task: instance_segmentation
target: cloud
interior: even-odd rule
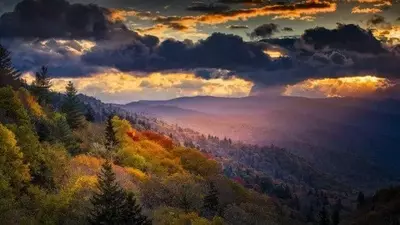
[[[246,25],[230,25],[226,27],[229,29],[246,29],[250,28]]]
[[[374,15],[369,19],[367,21],[367,25],[372,26],[381,25],[379,24],[384,24],[386,23],[386,19],[383,16],[379,15]]]
[[[267,68],[272,66],[270,58],[263,53],[263,49],[258,46],[245,42],[242,38],[238,36],[219,33],[214,33],[209,37],[196,43],[189,41],[179,41],[172,39],[167,39],[155,47],[147,46],[141,43],[134,43],[114,49],[107,49],[100,46],[93,48],[94,49],[83,56],[83,60],[87,63],[95,65],[113,66],[124,71],[153,71],[183,69],[206,68],[216,68],[237,70],[259,68]]]
[[[220,0],[218,1],[224,3],[229,4],[261,4],[267,2],[264,0]]]
[[[338,24],[337,28],[331,30],[321,27],[306,30],[303,35],[302,38],[307,44],[311,45],[316,49],[322,49],[327,48],[351,51],[362,53],[370,53],[372,54],[387,53],[387,51],[383,46],[381,42],[375,38],[371,32],[363,29],[357,25],[350,24],[346,25],[342,24]]]
[[[352,9],[351,13],[356,14],[373,14],[382,12],[382,9],[376,8],[362,8],[359,6],[357,6],[353,8]]]
[[[284,27],[283,26],[282,31],[287,32],[292,32],[295,30],[293,28],[289,27]]]
[[[230,10],[230,7],[224,4],[213,3],[195,2],[194,3],[186,8],[187,10],[192,11],[210,13],[217,13],[226,11]]]
[[[257,17],[264,16],[276,16],[280,18],[295,19],[304,19],[309,20],[312,15],[316,15],[322,13],[336,12],[336,3],[319,1],[307,1],[305,2],[298,2],[290,4],[274,4],[257,7],[236,9],[222,12],[209,13],[201,15],[191,16],[168,16],[152,15],[138,16],[139,19],[152,21],[159,27],[162,25],[167,26],[170,24],[180,24],[183,26],[194,29],[198,24],[207,25],[212,25],[223,24],[231,21],[246,20]]]
[[[168,99],[187,96],[207,95],[225,97],[241,97],[248,96],[253,85],[252,83],[236,77],[224,78],[215,78],[205,79],[197,76],[193,73],[189,72],[161,73],[140,74],[123,72],[113,69],[100,72],[89,75],[91,76],[75,78],[56,78],[52,80],[53,86],[53,90],[61,92],[65,92],[65,87],[68,81],[72,81],[79,92],[91,96],[99,98],[106,102],[126,103],[137,100],[162,99]],[[28,73],[24,75],[25,79],[31,81],[35,79],[32,73]]]
[[[0,18],[0,37],[5,38],[13,38],[17,37],[24,38],[57,38],[80,39],[92,38],[99,39],[105,38],[116,33],[123,33],[127,35],[135,36],[134,32],[128,30],[126,26],[121,22],[114,20],[112,16],[113,14],[111,10],[94,5],[72,4],[64,0],[24,0],[15,6],[14,11],[5,13]]]
[[[392,87],[393,85],[388,79],[382,78],[377,77],[369,75],[364,76],[346,77],[335,78],[313,79],[309,79],[299,83],[292,85],[286,86],[283,95],[288,96],[298,96],[315,98],[336,97],[363,97],[374,94],[378,92],[383,91]]]
[[[268,38],[275,34],[279,32],[279,28],[278,30],[279,25],[272,23],[267,23],[269,24],[264,24],[257,27],[249,34],[249,37],[253,39],[260,38]]]

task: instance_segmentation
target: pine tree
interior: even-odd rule
[[[117,139],[116,138],[116,133],[113,126],[112,121],[112,120],[114,116],[112,115],[110,115],[107,120],[106,131],[105,129],[106,143],[106,147],[108,151],[112,151],[112,150],[118,143]]]
[[[93,206],[93,210],[90,217],[90,223],[96,225],[100,224],[115,225],[119,224],[122,220],[122,213],[125,197],[124,191],[123,190],[116,181],[116,176],[112,169],[112,165],[108,160],[103,164],[101,172],[98,177],[98,188],[99,192],[94,194],[91,200]]]
[[[359,208],[363,206],[365,202],[365,198],[364,193],[360,191],[357,198],[357,203],[358,203],[357,207]]]
[[[212,181],[209,185],[208,194],[204,197],[203,208],[205,211],[206,216],[213,217],[218,213],[219,204],[218,193],[214,183]]]
[[[15,88],[19,87],[22,83],[20,77],[21,77],[21,73],[14,68],[12,64],[11,53],[5,48],[0,44],[0,87],[4,87],[9,85]]]
[[[66,89],[66,98],[63,103],[62,107],[62,111],[66,114],[68,123],[72,129],[76,129],[84,126],[85,124],[85,118],[83,114],[81,104],[78,98],[77,97],[77,92],[72,82],[71,81],[67,84]]]
[[[334,225],[338,225],[340,222],[340,213],[338,209],[334,209],[333,213],[332,214],[331,221],[332,219],[332,224]]]
[[[92,196],[91,201],[93,208],[89,220],[90,224],[97,225],[151,225],[150,221],[141,212],[141,207],[137,204],[133,194],[125,192],[117,182],[115,173],[113,172],[111,163],[107,160],[102,166],[102,170],[98,177],[98,193],[96,193]]]
[[[51,79],[48,74],[48,68],[44,66],[42,66],[40,70],[35,74],[35,80],[33,83],[33,93],[37,96],[38,100],[38,102],[42,105],[49,103],[50,99],[50,89],[52,85],[51,83]]]
[[[130,192],[126,194],[126,201],[123,207],[123,219],[122,224],[131,225],[151,225],[151,221],[145,216],[142,213],[142,208],[137,204],[136,199],[133,193]]]
[[[329,225],[330,223],[328,213],[325,207],[326,206],[323,206],[319,214],[319,219],[318,224],[321,225]]]

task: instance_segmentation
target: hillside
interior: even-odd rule
[[[184,147],[167,136],[148,130],[138,130],[128,121],[115,116],[110,120],[117,145],[108,148],[105,122],[88,122],[88,118],[94,119],[102,117],[94,115],[81,118],[85,111],[96,112],[88,105],[84,105],[71,96],[73,92],[66,97],[50,93],[48,103],[38,104],[37,98],[24,88],[15,89],[9,88],[0,88],[0,140],[1,144],[0,191],[3,197],[0,202],[0,220],[6,224],[87,224],[91,209],[91,196],[97,191],[97,175],[106,159],[111,153],[113,160],[112,167],[118,183],[127,191],[134,192],[143,208],[143,213],[155,224],[248,224],[298,224],[288,217],[289,209],[283,210],[280,202],[246,187],[224,176],[220,163],[194,148]],[[218,202],[218,214],[211,216],[204,211],[203,200],[209,194],[209,183],[215,184]],[[90,104],[102,107],[101,114],[105,117],[110,115],[108,111],[115,113],[113,106],[105,105],[93,100]],[[73,111],[64,111],[72,98],[77,104]],[[61,97],[61,108],[50,103]]]

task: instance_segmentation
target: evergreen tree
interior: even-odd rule
[[[359,208],[363,206],[365,202],[365,198],[364,193],[360,191],[357,198],[357,203],[358,203],[357,207]]]
[[[117,182],[115,173],[113,172],[111,163],[107,160],[102,166],[102,170],[98,177],[98,188],[99,192],[94,194],[91,199],[93,207],[89,220],[90,224],[97,225],[149,225],[152,223],[140,212],[142,211],[141,207],[137,204],[133,194],[125,192]]]
[[[141,206],[137,204],[136,199],[133,193],[130,192],[126,194],[126,199],[125,203],[123,207],[123,219],[122,224],[131,225],[151,225],[151,221],[145,216],[142,214],[142,210]]]
[[[0,87],[4,87],[9,85],[15,88],[19,87],[22,83],[20,77],[21,77],[21,73],[14,68],[12,64],[11,53],[5,48],[0,44]]]
[[[72,82],[71,81],[67,84],[66,89],[66,97],[63,103],[62,107],[62,111],[66,114],[68,123],[72,129],[76,129],[84,126],[85,124],[85,118],[83,114],[81,104],[77,96],[77,91],[74,86]]]
[[[218,192],[213,182],[212,181],[209,185],[208,194],[204,197],[203,208],[205,212],[206,216],[214,217],[218,212],[219,205]]]
[[[323,206],[319,214],[319,218],[318,225],[329,225],[330,223],[328,213],[325,207],[326,206]]]
[[[48,74],[48,68],[44,66],[42,66],[40,70],[35,74],[35,80],[32,85],[33,93],[37,96],[39,104],[43,105],[50,102],[50,89],[52,85],[51,83],[51,79]]]
[[[314,209],[312,205],[310,205],[309,209],[306,216],[306,221],[309,222],[314,222]]]
[[[334,225],[338,225],[340,222],[340,213],[338,209],[337,208],[333,210],[332,217],[331,216],[332,224]]]
[[[112,115],[110,115],[107,120],[106,128],[105,132],[106,140],[106,147],[108,151],[112,151],[112,150],[118,143],[117,139],[116,138],[116,133],[113,126],[112,121],[112,120],[114,116]]]
[[[86,106],[85,104],[86,111],[85,115],[85,119],[90,122],[95,122],[96,118],[95,117],[95,113],[92,107],[88,104]]]

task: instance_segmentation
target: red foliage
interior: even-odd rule
[[[240,185],[245,185],[245,182],[242,178],[238,177],[234,177],[233,180],[234,181],[237,183],[242,184]]]
[[[173,142],[170,138],[160,134],[150,131],[144,131],[140,133],[149,140],[153,141],[160,145],[164,148],[167,149],[171,149],[174,147],[174,143]]]

